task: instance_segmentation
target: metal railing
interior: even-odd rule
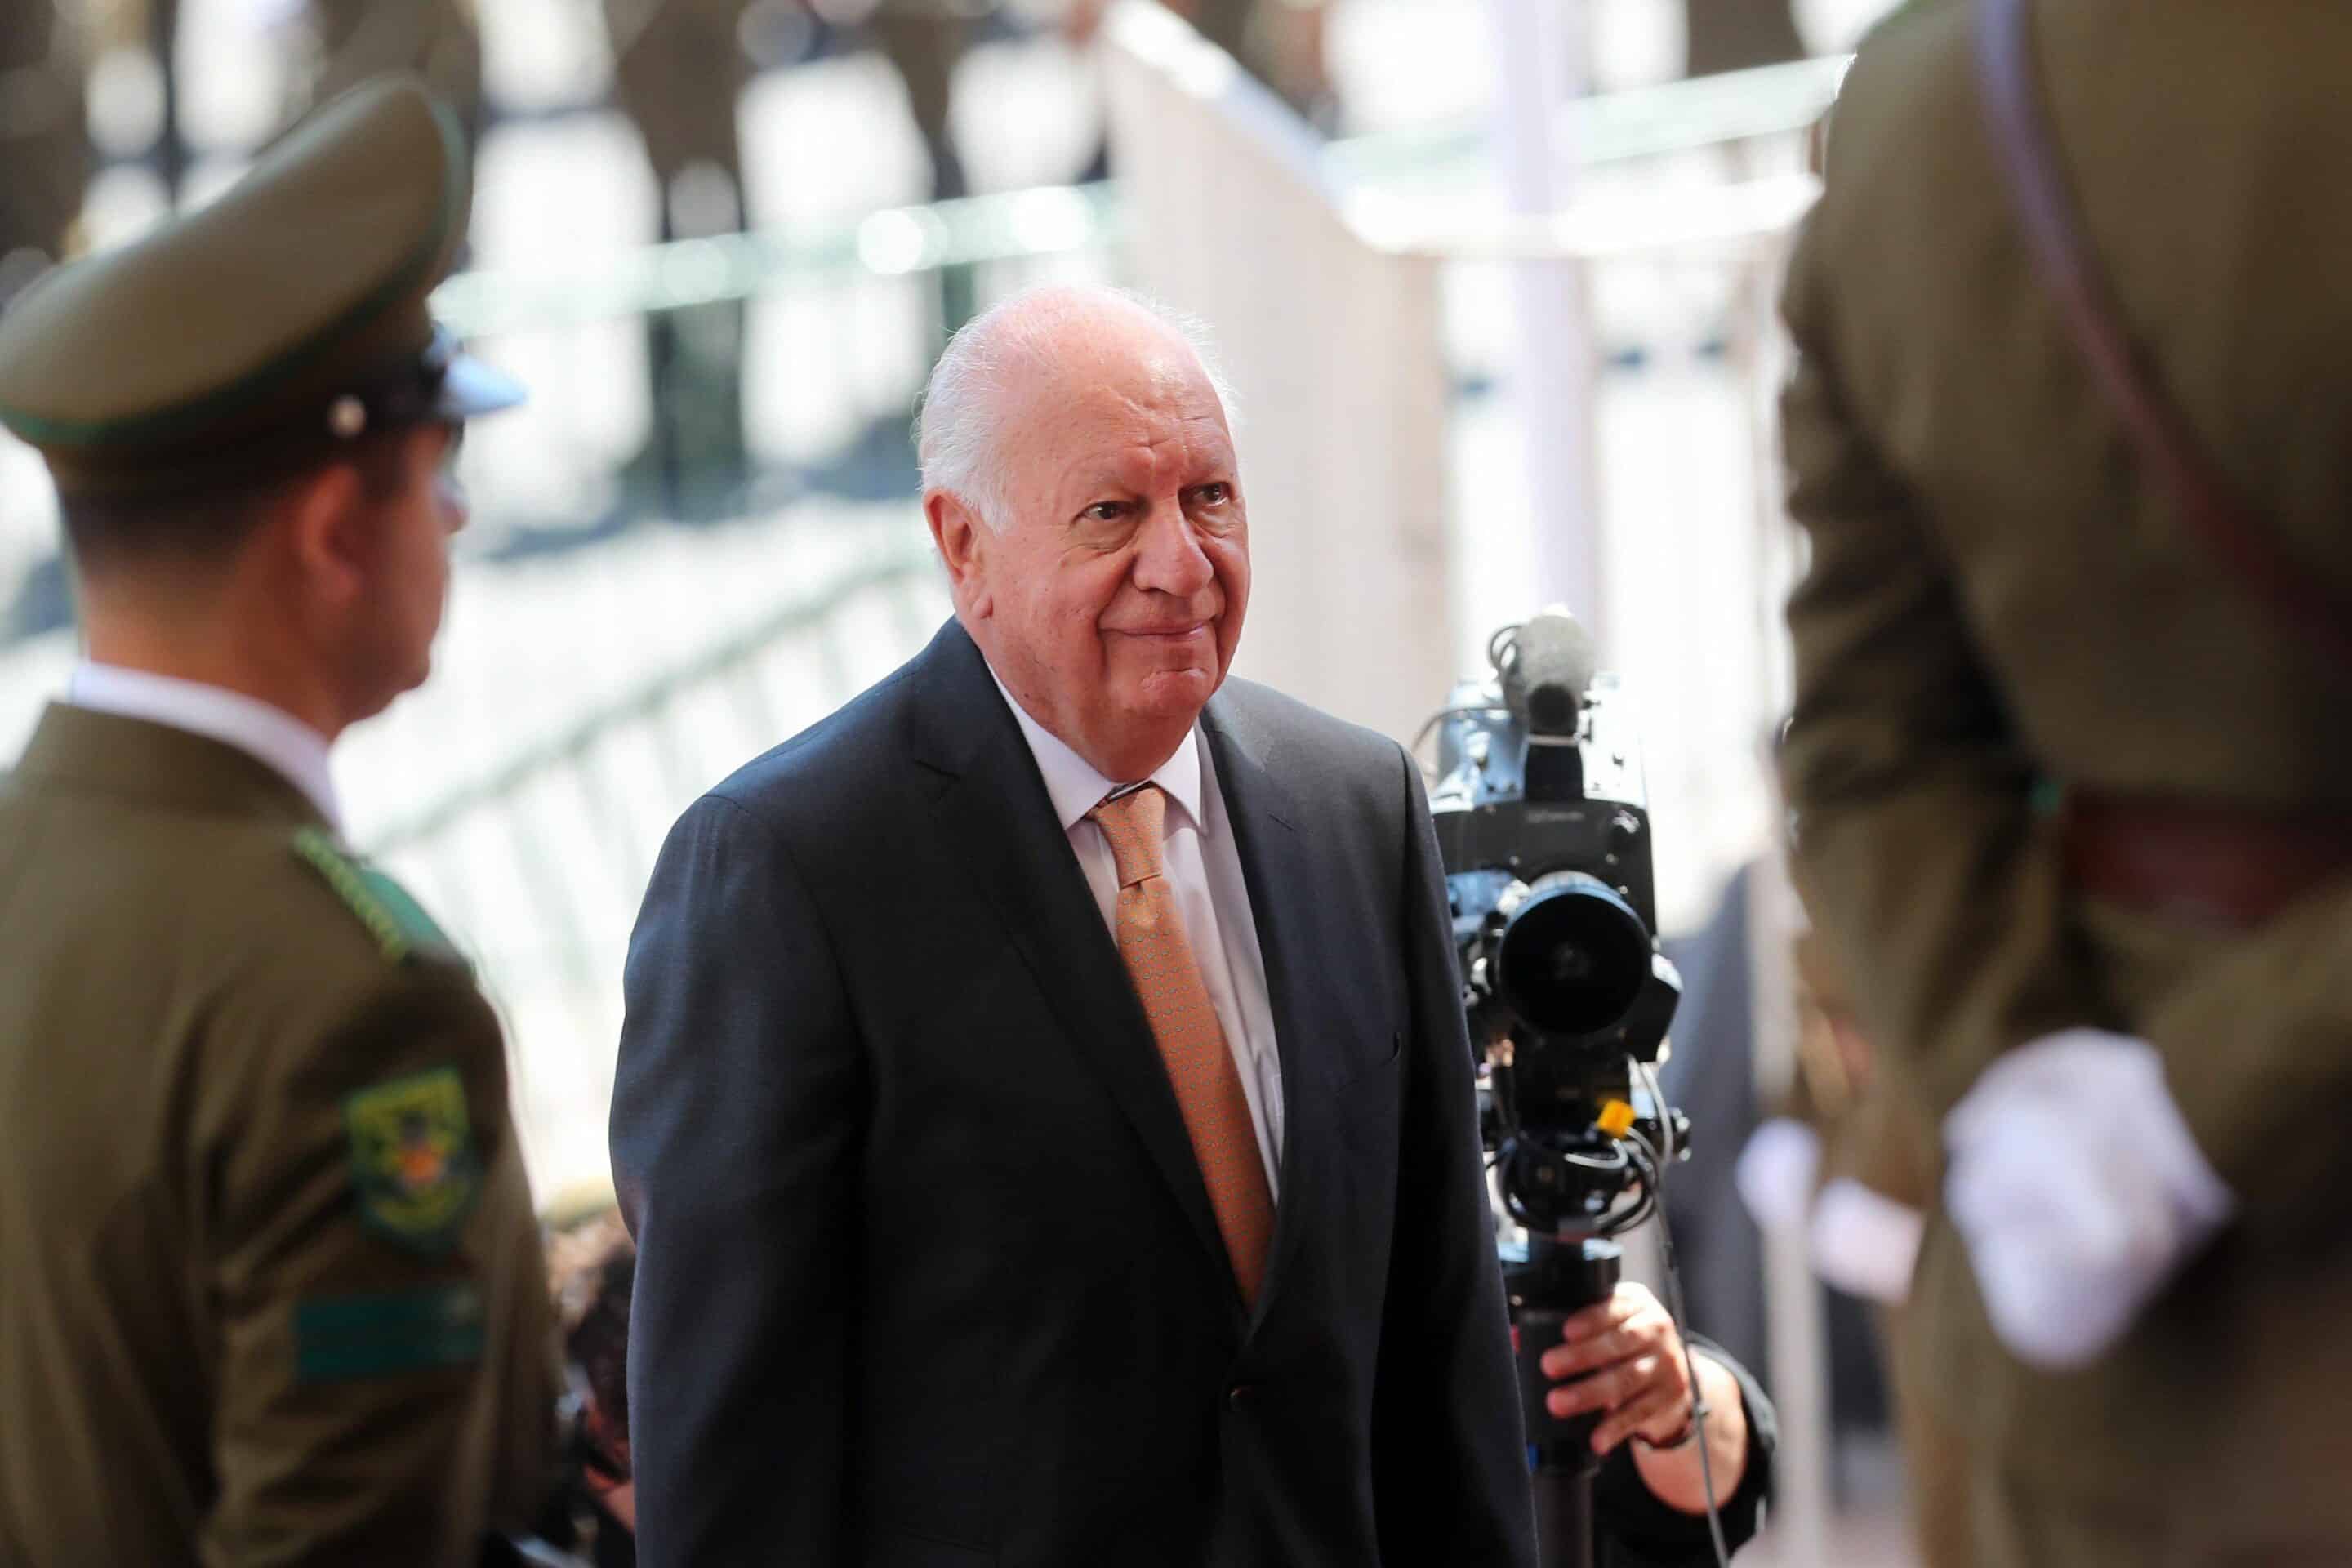
[[[766,289],[832,279],[895,277],[1108,248],[1120,239],[1118,187],[1115,180],[1087,186],[1038,188],[877,211],[854,222],[817,230],[766,230],[655,246],[566,275],[481,271],[454,277],[435,297],[436,311],[466,335],[543,330],[756,296]],[[1564,156],[1594,168],[1808,131],[1828,110],[1851,59],[1839,55],[1595,96],[1570,104],[1559,129]],[[1333,141],[1323,150],[1326,174],[1341,189],[1461,180],[1485,172],[1487,129],[1477,122],[1456,122]]]
[[[945,585],[912,530],[875,542],[752,622],[565,718],[548,733],[488,763],[364,838],[363,847],[416,892],[471,956],[509,1027],[513,1089],[527,1152],[543,1194],[601,1172],[604,1105],[621,1018],[620,976],[630,927],[662,835],[681,811],[722,774],[830,712],[927,639],[946,613]]]

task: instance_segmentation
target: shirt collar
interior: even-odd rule
[[[1108,781],[1066,742],[1041,725],[1010,692],[992,667],[990,672],[1034,754],[1064,832],[1068,832],[1124,781]],[[1208,830],[1202,805],[1205,791],[1203,754],[1197,742],[1197,724],[1187,731],[1174,753],[1147,781],[1160,786],[1205,837]]]
[[[282,710],[247,696],[213,686],[87,660],[75,668],[65,700],[82,709],[161,724],[233,746],[268,765],[299,788],[339,834],[342,829],[340,804],[331,779],[328,739]]]

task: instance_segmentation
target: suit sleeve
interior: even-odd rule
[[[1535,1562],[1534,1530],[1523,1427],[1476,1117],[1474,1064],[1464,1015],[1441,862],[1418,768],[1403,755],[1402,918],[1412,1013],[1406,1047],[1395,1219],[1374,1397],[1371,1453],[1381,1560],[1448,1568],[1525,1568]]]
[[[1781,405],[1794,515],[1811,538],[1811,563],[1788,608],[1797,663],[1795,704],[1781,761],[1796,823],[1798,868],[1816,921],[1853,988],[1858,1014],[1888,1068],[1937,1121],[2000,1051],[2061,1028],[2100,1021],[2102,1009],[2068,921],[2054,832],[2031,805],[2037,774],[1981,662],[1961,603],[1916,498],[1889,468],[1847,400],[1834,326],[1837,285],[1825,253],[1836,187],[1832,186],[1800,242],[1784,304],[1801,358]]]
[[[631,944],[611,1131],[614,1179],[638,1252],[626,1372],[642,1563],[661,1565],[766,1561],[818,1567],[845,1561],[845,1372],[856,1262],[857,1159],[864,1088],[861,1050],[828,935],[782,843],[746,808],[715,795],[695,805],[677,825],[659,858]]]
[[[257,1077],[236,1087],[237,1123],[213,1139],[191,1187],[206,1194],[220,1359],[213,1449],[219,1492],[199,1542],[207,1565],[396,1564],[474,1561],[486,1531],[524,1529],[553,1480],[554,1352],[545,1272],[519,1149],[509,1121],[502,1040],[488,1005],[456,972],[391,968],[327,1026],[268,1051]]]

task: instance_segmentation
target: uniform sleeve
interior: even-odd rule
[[[1407,1043],[1394,1230],[1381,1325],[1372,1433],[1373,1479],[1381,1559],[1390,1563],[1484,1568],[1528,1568],[1535,1561],[1535,1531],[1516,1363],[1512,1354],[1477,1123],[1474,1065],[1456,969],[1442,863],[1417,765],[1403,756],[1403,913],[1412,1014]]]
[[[856,1167],[864,1113],[863,1049],[824,923],[783,847],[760,818],[715,795],[688,809],[664,845],[633,937],[625,973],[626,1011],[610,1125],[613,1164],[624,1212],[638,1247],[627,1374],[640,1562],[653,1565],[768,1561],[824,1566],[845,1561],[847,1404],[859,1202]]]
[[[457,972],[435,965],[389,966],[325,1025],[270,1042],[224,1095],[235,1109],[196,1184],[207,1193],[220,1339],[213,1459],[220,1489],[201,1543],[207,1565],[471,1563],[487,1529],[524,1526],[549,1477],[554,1391],[551,1324],[541,1248],[509,1109],[501,1036],[488,1005]]]
[[[1610,1454],[1595,1479],[1592,1510],[1596,1534],[1604,1546],[1601,1561],[1611,1568],[1713,1568],[1716,1560],[1706,1516],[1683,1513],[1661,1502],[1644,1485],[1629,1443]],[[1738,1485],[1717,1510],[1727,1549],[1735,1554],[1757,1533],[1770,1499],[1777,1442],[1777,1411],[1752,1373],[1712,1342],[1695,1334],[1687,1336],[1690,1348],[1729,1370],[1738,1385],[1748,1434],[1747,1462]]]
[[[2250,936],[2228,941],[2144,1021],[2146,1034],[2165,1059],[2168,1081],[2190,1131],[2234,1196],[2244,1220],[2332,1246],[2343,1234],[2345,1192],[2352,1184],[2352,1142],[2342,1135],[2341,1109],[2352,1099],[2352,890],[2340,882],[2302,900]]]
[[[1797,660],[1795,704],[1782,758],[1786,786],[1797,820],[1799,869],[1817,922],[1853,987],[1858,1015],[1887,1067],[1938,1121],[1997,1053],[2056,1029],[2102,1021],[2067,921],[2054,833],[2030,805],[2037,777],[1979,655],[1962,606],[1917,499],[1891,469],[1855,416],[1841,375],[1829,221],[1837,195],[1834,161],[1829,188],[1797,248],[1784,305],[1801,357],[1781,409],[1793,514],[1811,539],[1811,564],[1788,609]]]

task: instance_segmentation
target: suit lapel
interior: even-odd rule
[[[1231,1269],[1186,1130],[1142,1008],[1058,821],[1034,757],[969,636],[951,621],[920,659],[915,756],[939,781],[934,805],[940,828],[989,903],[1086,1064],[1094,1071],[1137,1133],[1216,1268],[1230,1280]]]
[[[1275,1236],[1255,1314],[1261,1320],[1281,1288],[1290,1261],[1313,1226],[1321,1163],[1317,1156],[1328,1132],[1328,1097],[1320,1092],[1320,1070],[1314,1066],[1303,993],[1312,983],[1318,948],[1314,900],[1305,894],[1318,885],[1297,805],[1267,769],[1265,737],[1243,722],[1229,691],[1211,700],[1202,722],[1252,905],[1250,911],[1265,965],[1283,1084],[1284,1131]]]

